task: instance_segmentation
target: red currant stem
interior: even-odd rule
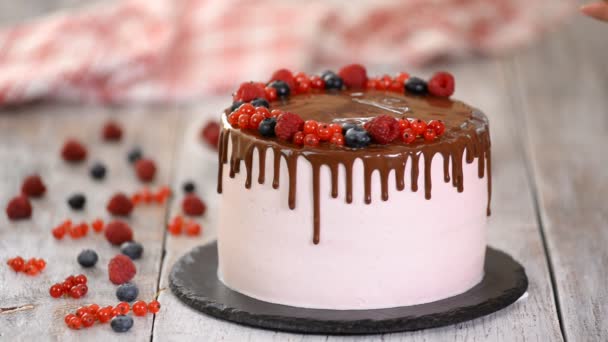
[[[153,295],[154,300],[158,300],[158,297],[161,293],[162,292],[166,290],[167,290],[166,286],[165,288],[162,288],[158,290],[154,296]]]
[[[12,307],[0,308],[0,314],[8,314],[16,312],[25,311],[34,309],[35,306],[32,304],[28,304],[20,306],[16,307]]]

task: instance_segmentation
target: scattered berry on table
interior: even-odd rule
[[[90,174],[93,179],[100,180],[104,179],[106,175],[107,170],[105,166],[101,163],[97,162],[90,168]]]
[[[371,137],[374,142],[381,144],[387,144],[395,140],[399,136],[400,132],[400,126],[398,120],[393,117],[389,115],[381,115],[376,117],[375,117],[370,121],[366,123],[364,127],[367,131]]]
[[[420,119],[415,119],[410,122],[410,127],[415,135],[422,135],[426,132],[427,128],[427,123],[424,121]]]
[[[278,98],[283,99],[289,97],[291,92],[289,85],[285,82],[280,80],[277,80],[270,83],[269,86],[275,89],[276,89],[277,95]]]
[[[84,274],[80,274],[74,277],[74,283],[77,284],[87,284],[88,280],[86,276]]]
[[[184,221],[183,217],[178,215],[173,218],[168,225],[167,230],[168,228],[169,233],[173,235],[180,235],[183,227]]]
[[[423,80],[417,77],[411,77],[406,81],[405,86],[406,91],[414,95],[426,95],[428,92],[427,83]]]
[[[99,233],[103,231],[104,227],[104,222],[102,219],[98,218],[91,223],[91,226],[95,232]]]
[[[67,202],[70,207],[74,210],[82,210],[84,207],[86,203],[86,198],[84,194],[79,193],[75,194],[74,194],[68,198]]]
[[[49,290],[50,295],[54,298],[58,298],[62,296],[64,294],[63,287],[61,284],[53,284]]]
[[[79,307],[76,311],[76,313],[75,313],[77,317],[81,317],[89,313],[89,311],[88,307],[84,306],[83,307]]]
[[[152,313],[153,314],[155,314],[159,312],[161,307],[160,303],[156,300],[153,300],[148,303],[148,311]]]
[[[124,315],[128,314],[131,309],[130,304],[124,301],[122,301],[118,304],[117,304],[115,308],[116,308],[119,315]]]
[[[111,328],[116,332],[123,333],[121,332],[126,332],[132,328],[133,324],[133,320],[131,316],[122,315],[118,315],[111,320]]]
[[[219,124],[215,121],[208,121],[205,125],[201,131],[201,138],[207,143],[215,148],[219,147],[218,146],[220,133],[220,128]]]
[[[349,129],[344,136],[344,141],[346,146],[353,148],[362,148],[368,146],[371,140],[371,138],[367,131],[363,127],[359,126],[354,127]]]
[[[202,229],[199,223],[192,221],[186,223],[185,230],[186,235],[191,236],[195,236],[200,235]]]
[[[75,316],[74,316],[69,319],[68,324],[69,328],[76,330],[80,329],[82,325],[82,322],[80,318]]]
[[[367,82],[367,74],[366,70],[362,65],[358,64],[352,64],[346,66],[339,70],[338,74],[342,79],[345,85],[350,88],[364,88]]]
[[[21,189],[22,194],[26,195],[30,197],[40,197],[46,192],[46,188],[39,175],[30,175],[24,179]]]
[[[87,268],[94,267],[98,260],[98,256],[96,252],[90,249],[86,249],[82,251],[78,255],[77,259],[78,263],[83,267]]]
[[[96,313],[97,320],[101,323],[105,323],[108,322],[112,318],[111,309],[105,308],[101,309]]]
[[[253,82],[243,82],[239,87],[237,91],[233,96],[233,100],[239,102],[247,102],[251,101],[256,98],[261,97],[265,97],[266,93],[263,85],[259,85]]]
[[[106,141],[117,141],[121,140],[122,136],[122,129],[118,123],[112,120],[108,120],[104,125],[102,131],[102,138]]]
[[[140,243],[132,241],[128,241],[121,244],[120,249],[121,253],[128,256],[129,257],[133,260],[139,259],[142,255],[144,250],[143,246]]]
[[[130,226],[126,222],[119,220],[115,220],[110,222],[106,225],[105,232],[105,236],[108,241],[112,244],[117,246],[129,241],[133,241],[133,232]]]
[[[138,301],[133,304],[132,309],[133,313],[137,316],[145,316],[147,313],[147,304],[143,301]]]
[[[81,319],[83,327],[90,327],[95,324],[96,318],[94,314],[86,313],[81,317]]]
[[[139,160],[143,157],[144,153],[142,152],[141,148],[137,147],[134,147],[127,155],[127,160],[132,164]]]
[[[6,207],[6,211],[7,217],[11,220],[20,220],[30,218],[32,214],[32,207],[30,202],[27,196],[23,195],[19,195],[10,200]]]
[[[290,141],[295,133],[302,130],[304,125],[304,120],[298,115],[293,113],[285,112],[277,118],[277,120],[274,131],[276,136],[280,139],[287,141]]]
[[[91,304],[86,308],[88,308],[88,312],[91,314],[96,314],[100,308],[99,305],[95,304]]]
[[[108,273],[110,281],[115,284],[118,285],[128,282],[135,276],[136,272],[136,268],[133,262],[130,258],[123,254],[119,254],[110,260],[108,267]]]
[[[150,159],[145,158],[141,158],[135,162],[135,167],[136,173],[140,181],[145,182],[150,182],[154,179],[156,172],[156,166],[154,161]]]
[[[64,318],[64,322],[69,325],[69,321],[73,318],[78,316],[75,315],[70,313],[71,314],[67,314]]]
[[[275,128],[277,121],[275,118],[265,118],[260,124],[258,128],[258,131],[262,136],[267,137],[273,137],[275,134]]]
[[[182,209],[185,214],[191,216],[200,216],[204,214],[206,210],[206,205],[196,194],[190,194],[185,196],[182,202]]]
[[[131,302],[135,300],[139,294],[139,291],[136,285],[132,283],[128,282],[123,284],[119,285],[116,291],[116,296],[119,301],[126,302]]]
[[[428,91],[433,95],[443,97],[447,97],[451,96],[454,92],[455,86],[455,81],[453,75],[447,72],[436,72],[428,82]]]
[[[61,154],[64,160],[70,162],[79,162],[85,160],[87,156],[87,151],[83,144],[78,141],[74,139],[68,139],[64,144],[61,151]]]
[[[255,107],[264,107],[269,108],[270,106],[268,101],[264,98],[257,98],[250,102]]]
[[[196,188],[195,183],[192,181],[187,181],[183,184],[182,188],[185,193],[190,193],[195,192]]]
[[[109,201],[106,208],[110,214],[117,216],[129,216],[133,209],[133,204],[129,198],[123,193],[118,193],[114,195]]]
[[[22,257],[18,256],[17,257],[9,259],[7,262],[7,264],[16,272],[22,272],[25,266],[25,261]]]

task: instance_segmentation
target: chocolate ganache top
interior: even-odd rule
[[[280,158],[286,159],[288,169],[289,207],[295,209],[296,201],[297,159],[302,156],[312,164],[313,182],[313,243],[320,243],[320,231],[319,170],[322,165],[328,165],[331,171],[331,194],[335,199],[338,195],[338,165],[344,164],[346,172],[346,203],[352,202],[352,167],[355,159],[362,159],[364,167],[364,190],[366,203],[371,203],[371,178],[373,171],[378,170],[380,175],[382,199],[389,200],[388,177],[391,170],[395,170],[397,190],[402,191],[407,183],[412,191],[418,191],[419,172],[423,174],[425,197],[430,200],[432,191],[431,174],[431,161],[443,162],[444,182],[451,182],[458,192],[465,190],[462,168],[463,155],[467,163],[478,160],[478,177],[482,178],[487,175],[488,187],[487,215],[490,214],[491,180],[491,162],[489,124],[485,114],[461,102],[444,97],[408,95],[389,91],[369,90],[343,90],[303,94],[270,103],[270,108],[298,114],[304,120],[341,124],[352,122],[363,124],[377,116],[387,114],[399,119],[443,120],[446,132],[434,141],[417,140],[407,145],[399,139],[385,145],[373,143],[366,147],[358,149],[321,143],[318,147],[301,146],[274,138],[263,137],[255,130],[233,128],[227,120],[228,110],[222,115],[222,131],[220,135],[219,156],[218,192],[222,192],[222,180],[223,166],[229,162],[231,179],[240,171],[240,165],[243,160],[246,168],[245,188],[250,188],[252,181],[252,157],[257,149],[259,158],[258,183],[265,183],[265,161],[267,149],[272,149],[274,158],[273,188],[279,188]],[[405,163],[411,163],[411,170],[406,184]],[[420,155],[424,156],[422,170],[420,164]],[[228,150],[230,139],[231,151]]]

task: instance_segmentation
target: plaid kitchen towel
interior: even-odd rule
[[[550,27],[573,9],[573,1],[536,0],[380,0],[372,1],[218,0],[124,0],[99,5],[82,11],[60,13],[0,30],[0,105],[26,102],[43,98],[51,98],[83,101],[90,100],[116,103],[134,101],[186,101],[205,94],[230,91],[240,80],[263,80],[279,67],[308,71],[317,70],[323,65],[335,65],[356,62],[372,66],[390,66],[419,65],[439,57],[498,54],[527,42]]]

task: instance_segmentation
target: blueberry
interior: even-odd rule
[[[118,301],[131,302],[137,299],[139,292],[137,286],[132,283],[125,283],[117,287],[116,294]]]
[[[283,81],[279,80],[275,80],[268,85],[276,89],[278,98],[284,98],[289,97],[290,93],[290,89],[287,83]]]
[[[80,252],[77,258],[78,263],[82,266],[88,268],[95,266],[98,260],[98,256],[96,252],[90,249],[87,249]]]
[[[366,130],[362,126],[357,126],[348,130],[344,136],[345,143],[348,147],[355,148],[363,148],[370,144],[371,138]]]
[[[417,95],[426,95],[428,92],[427,83],[423,80],[419,78],[415,77],[411,77],[406,81],[405,86],[406,91],[412,94]]]
[[[142,158],[143,154],[142,150],[138,147],[134,147],[128,154],[128,160],[130,163],[134,163],[138,160]]]
[[[231,106],[230,111],[231,109],[231,112],[235,111],[237,109],[245,102],[242,101],[235,101]]]
[[[119,315],[118,315],[111,320],[111,326],[114,331],[120,333],[128,331],[133,325],[133,320],[131,316]]]
[[[272,137],[275,135],[275,131],[274,131],[276,123],[276,119],[274,118],[265,118],[260,124],[258,130],[261,135],[265,137]]]
[[[336,75],[330,75],[324,79],[325,83],[325,89],[334,89],[338,90],[342,89],[343,85],[343,79]]]
[[[91,167],[90,172],[91,177],[97,180],[100,180],[105,178],[106,172],[106,167],[102,164],[98,162],[99,163],[96,163]]]
[[[120,250],[122,254],[126,255],[133,260],[140,259],[143,253],[143,246],[139,243],[131,241],[127,241],[129,242],[125,242],[120,246]]]
[[[67,202],[70,207],[75,210],[81,210],[84,208],[86,201],[86,197],[82,194],[78,193],[69,197]]]
[[[342,125],[342,134],[345,135],[348,130],[355,127],[360,126],[357,123],[353,122],[347,122]]]
[[[324,80],[329,77],[337,76],[337,74],[333,71],[329,70],[326,70],[321,74],[321,78]]]
[[[185,193],[191,193],[195,191],[196,190],[196,186],[195,186],[194,182],[190,181],[188,181],[183,184],[182,188]]]
[[[255,107],[264,107],[269,108],[269,103],[266,99],[262,98],[257,98],[250,102]]]

